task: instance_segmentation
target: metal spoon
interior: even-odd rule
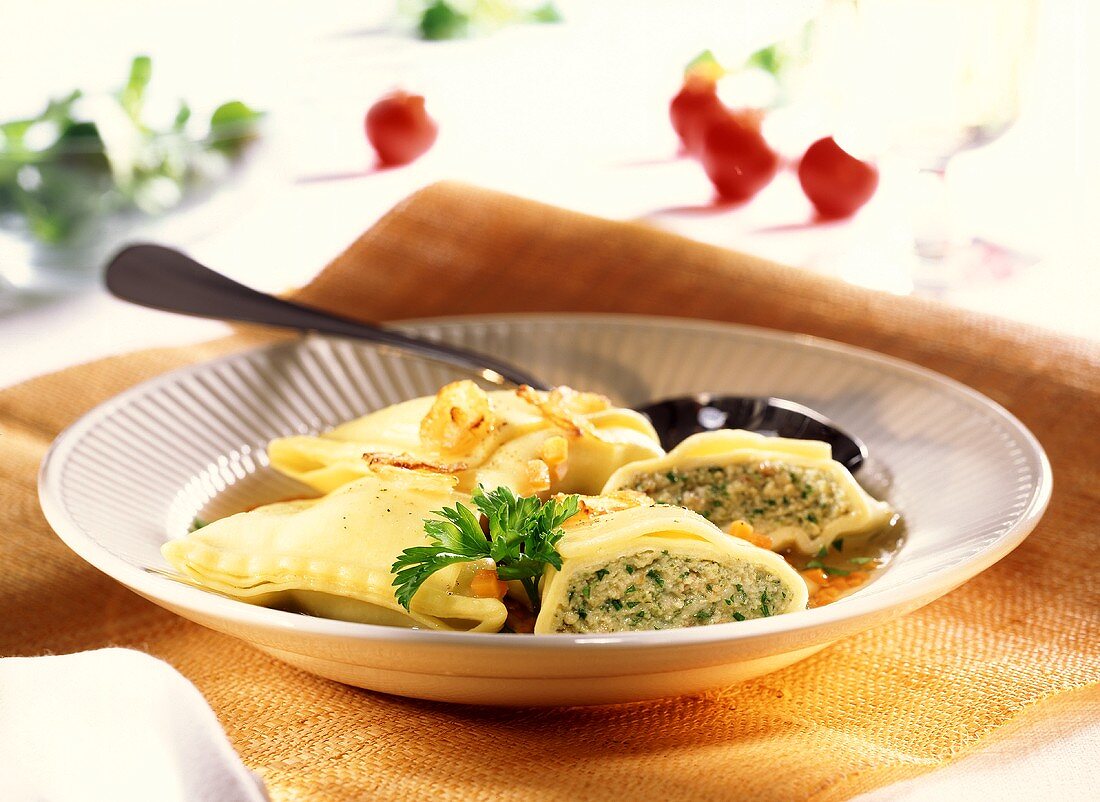
[[[128,246],[116,255],[106,267],[106,286],[115,297],[147,307],[199,317],[254,323],[366,340],[469,371],[489,382],[501,386],[526,384],[540,390],[549,387],[536,377],[497,358],[461,348],[408,335],[390,329],[345,318],[268,295],[238,283],[206,267],[173,248],[150,244]],[[825,441],[831,444],[834,457],[854,472],[865,462],[868,453],[863,443],[814,410],[781,398],[700,394],[663,400],[635,408],[651,419],[664,448],[668,450],[693,433],[726,428],[740,428],[777,436]]]

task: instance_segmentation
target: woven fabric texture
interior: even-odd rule
[[[1100,443],[1091,426],[1100,406],[1100,350],[1094,345],[920,301],[869,292],[639,226],[604,221],[461,185],[443,184],[419,192],[381,220],[296,296],[302,301],[368,320],[497,311],[605,311],[692,316],[808,333],[876,349],[951,375],[1003,403],[1036,433],[1052,458],[1056,487],[1048,514],[1033,535],[1010,556],[942,600],[887,626],[843,641],[806,661],[755,681],[700,696],[610,708],[525,710],[463,708],[375,695],[300,673],[242,643],[182,620],[139,598],[81,561],[52,534],[37,505],[36,468],[54,435],[93,405],[165,370],[269,340],[275,335],[249,328],[223,341],[109,359],[36,379],[0,393],[0,619],[0,655],[63,653],[111,645],[136,647],[169,661],[202,690],[246,764],[264,777],[274,800],[464,799],[841,799],[931,770],[966,752],[1025,709],[1034,717],[1047,697],[1100,682]]]

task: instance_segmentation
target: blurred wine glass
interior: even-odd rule
[[[988,247],[956,232],[944,178],[950,160],[961,151],[982,147],[1005,134],[1019,115],[1026,77],[1032,60],[1038,16],[1038,0],[827,0],[817,27],[815,66],[820,69],[817,83],[843,128],[868,147],[909,166],[914,180],[907,194],[912,204],[915,290],[938,295],[959,281],[969,262],[988,257]]]

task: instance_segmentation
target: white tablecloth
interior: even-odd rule
[[[266,802],[263,783],[246,769],[232,749],[216,717],[195,687],[167,664],[142,653],[124,649],[105,649],[71,655],[0,659],[0,798],[12,802],[98,802],[102,800],[176,802]]]

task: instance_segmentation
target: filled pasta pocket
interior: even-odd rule
[[[701,516],[682,508],[640,505],[582,516],[567,524],[558,547],[562,568],[548,568],[543,580],[541,610],[535,625],[535,633],[565,632],[576,633],[665,629],[756,619],[806,609],[808,587],[794,569],[778,555],[721,530]],[[751,528],[742,523],[736,530],[750,534]]]
[[[427,544],[423,523],[433,510],[464,496],[455,492],[452,478],[388,467],[377,470],[321,498],[272,504],[221,519],[163,546],[164,557],[192,583],[245,602],[289,609],[324,617],[368,623],[447,630],[499,631],[508,613],[497,594],[478,594],[478,565],[464,562],[448,565],[425,580],[407,608],[396,600],[391,565],[402,550]]]
[[[811,555],[844,536],[868,533],[886,526],[893,514],[889,505],[870,496],[843,465],[833,459],[828,443],[765,436],[741,430],[720,430],[691,436],[663,457],[635,462],[618,469],[607,481],[603,493],[625,490],[641,492],[657,502],[680,506],[700,514],[723,529],[740,520],[750,523],[761,543],[777,551],[792,549]]]

